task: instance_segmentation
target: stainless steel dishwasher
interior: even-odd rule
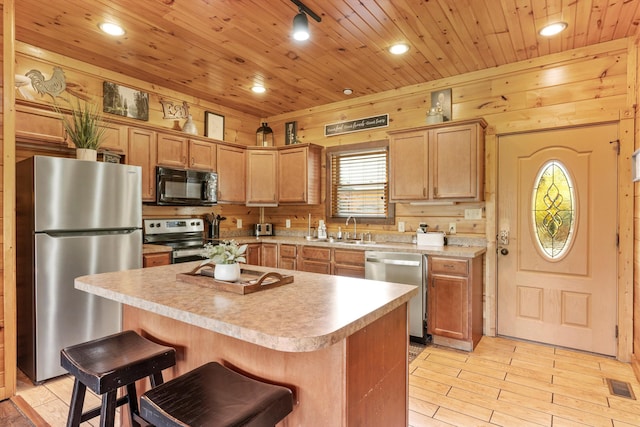
[[[419,293],[409,301],[409,333],[412,340],[425,343],[429,340],[426,332],[427,312],[427,288],[426,284],[427,270],[427,257],[421,254],[393,252],[365,251],[365,278],[375,280],[414,285],[419,286]]]

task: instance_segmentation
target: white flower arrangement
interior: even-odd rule
[[[239,246],[235,240],[228,241],[224,240],[219,244],[215,245],[211,243],[207,243],[203,248],[202,255],[208,259],[203,261],[203,264],[212,261],[216,264],[225,264],[246,263],[246,258],[244,255],[247,249],[248,245],[246,244]]]

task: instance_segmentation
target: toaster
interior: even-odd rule
[[[271,236],[274,234],[273,231],[273,224],[269,223],[259,223],[254,225],[254,234],[256,237],[263,236]]]

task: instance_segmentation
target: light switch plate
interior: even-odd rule
[[[290,219],[286,219],[286,228],[290,228],[291,226],[291,221]]]
[[[481,207],[476,209],[465,209],[464,211],[464,215],[465,219],[469,219],[474,220],[482,219],[482,211]]]
[[[398,231],[401,232],[405,232],[405,222],[401,221],[399,221],[398,224]]]
[[[237,219],[237,227],[238,229],[242,228],[242,219]]]

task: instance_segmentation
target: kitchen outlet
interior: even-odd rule
[[[398,231],[401,232],[405,232],[405,222],[401,221],[399,221],[398,224]]]
[[[242,228],[242,219],[237,219],[237,227],[238,229]]]
[[[482,219],[482,210],[483,209],[480,208],[476,209],[465,209],[464,211],[464,215],[465,219],[472,219],[470,220],[478,219]]]
[[[286,228],[291,228],[291,221],[290,219],[286,219],[286,220],[285,224]]]
[[[453,223],[449,223],[449,227],[448,230],[449,234],[456,234],[456,224],[455,222]]]

